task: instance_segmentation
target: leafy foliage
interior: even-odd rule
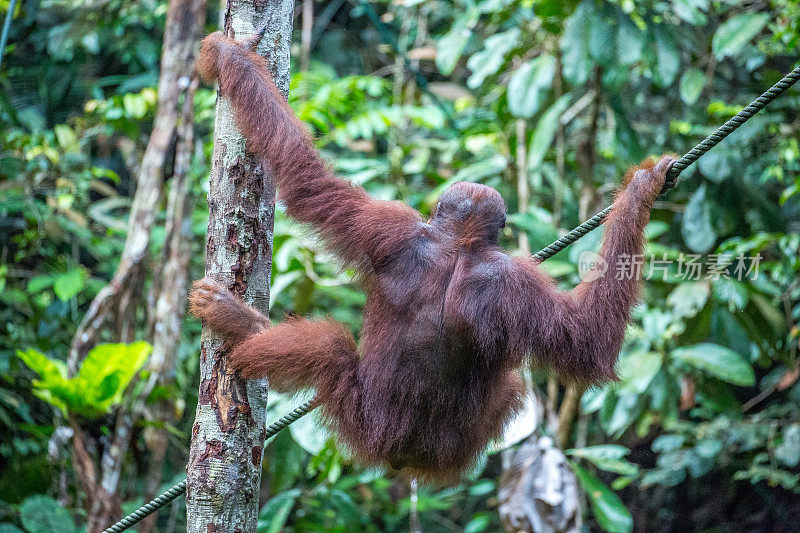
[[[27,366],[39,374],[40,378],[33,381],[34,391],[37,396],[63,411],[64,414],[73,413],[89,417],[106,413],[109,408],[121,402],[123,393],[144,364],[151,350],[150,345],[144,341],[130,344],[101,344],[92,349],[84,359],[76,376],[68,379],[65,365],[59,359],[51,359],[36,350],[18,351],[17,354]]]

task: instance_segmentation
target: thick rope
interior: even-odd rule
[[[186,492],[188,480],[185,479],[122,519],[104,531],[104,533],[119,533],[135,525],[149,515],[157,511]],[[313,410],[318,406],[318,398],[314,397],[281,418],[266,428],[265,441],[273,436]]]
[[[674,182],[681,172],[790,87],[800,79],[800,64],[795,69],[703,141],[674,163],[668,174],[668,181]],[[104,533],[119,533],[131,527],[186,492],[187,480],[184,480],[108,528]],[[545,248],[533,255],[534,259],[543,261],[554,255],[602,224],[614,205],[608,207]],[[317,407],[318,398],[314,397],[277,421],[269,426],[266,430],[265,440],[270,438]]]
[[[800,79],[800,64],[767,91],[765,92],[682,157],[674,163],[667,176],[668,182],[675,183],[679,174],[703,155],[788,89]],[[612,204],[568,233],[541,250],[532,256],[536,261],[544,261],[562,250],[602,224],[612,208]]]

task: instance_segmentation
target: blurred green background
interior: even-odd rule
[[[477,181],[497,188],[508,203],[509,223],[502,244],[512,253],[534,252],[609,203],[625,169],[651,154],[684,153],[796,65],[800,52],[800,4],[795,0],[653,0],[633,1],[475,0],[307,1],[315,12],[310,37],[302,38],[298,3],[290,102],[335,170],[380,197],[404,200],[427,215],[440,191],[455,179]],[[648,230],[648,254],[672,263],[649,278],[620,358],[621,382],[586,391],[558,383],[536,369],[525,372],[540,405],[547,407],[536,434],[554,436],[581,488],[579,529],[615,531],[796,531],[800,520],[800,395],[798,350],[800,303],[800,93],[792,89],[682,174],[678,187],[657,201]],[[152,0],[23,0],[16,5],[0,78],[0,514],[0,533],[82,530],[86,521],[85,496],[79,488],[70,439],[56,431],[67,417],[77,421],[91,439],[88,451],[98,457],[114,438],[116,414],[128,406],[146,376],[147,344],[99,345],[71,380],[62,371],[74,332],[93,297],[113,276],[122,250],[138,166],[152,126],[167,2]],[[513,476],[503,463],[515,450],[491,451],[460,486],[412,488],[401,479],[353,465],[311,416],[277,436],[265,450],[260,531],[409,531],[492,531],[503,529],[497,487]],[[168,405],[171,417],[143,416],[135,422],[116,497],[125,513],[140,505],[147,482],[164,489],[183,477],[197,396],[199,322],[185,319],[170,384],[150,391],[144,403]],[[275,224],[270,316],[328,314],[359,331],[364,296],[302,227],[286,218],[279,208]],[[202,277],[215,92],[204,86],[195,94],[195,145],[189,188],[190,280]],[[565,289],[577,284],[580,252],[598,247],[599,229],[544,264]],[[737,256],[760,257],[757,271],[739,280],[731,268],[707,272]],[[159,513],[158,532],[185,528],[183,500]],[[156,215],[149,264],[158,265],[164,253],[164,203]],[[157,430],[168,436],[163,464],[151,474],[150,437]],[[699,254],[704,270],[694,278],[678,270],[689,254]],[[298,403],[272,395],[270,420]],[[149,340],[149,324],[140,310],[133,339]],[[216,30],[220,5],[209,3],[206,31]],[[141,291],[158,284],[153,266]]]

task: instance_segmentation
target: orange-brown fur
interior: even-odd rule
[[[362,189],[333,176],[321,161],[307,133],[275,88],[262,57],[217,33],[205,38],[197,67],[206,80],[219,80],[221,94],[231,100],[237,121],[252,152],[273,169],[288,215],[312,225],[330,247],[361,274],[360,280],[368,294],[359,346],[344,327],[330,320],[315,321],[293,318],[270,327],[268,319],[233,296],[226,288],[206,278],[197,283],[191,297],[192,312],[234,346],[229,361],[244,377],[268,376],[273,387],[284,392],[315,387],[330,424],[362,462],[387,465],[427,479],[457,479],[520,406],[526,388],[515,371],[526,356],[572,379],[593,384],[615,378],[614,367],[633,303],[638,299],[639,279],[616,279],[613,273],[564,294],[531,258],[509,258],[496,244],[505,220],[505,205],[497,191],[482,185],[460,182],[446,190],[429,222],[403,203],[374,200]],[[643,247],[643,230],[672,160],[666,157],[656,165],[648,161],[628,177],[606,224],[606,237],[600,253],[612,265],[623,254],[640,254]]]

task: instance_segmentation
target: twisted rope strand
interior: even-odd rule
[[[672,165],[668,178],[676,179],[681,172],[785,91],[800,79],[800,65],[733,117]],[[186,492],[187,480],[184,480],[108,528],[103,533],[120,533],[136,524]],[[612,204],[562,237],[533,255],[534,260],[543,261],[551,257],[602,224],[612,208]],[[319,399],[314,397],[266,428],[265,441],[317,407]]]
[[[775,99],[786,91],[800,79],[800,64],[787,75],[707,137],[674,163],[667,176],[668,180],[676,181],[679,174],[698,159]],[[592,230],[600,226],[611,211],[612,204],[568,233],[541,250],[532,256],[536,261],[543,261],[551,257],[579,239]]]

